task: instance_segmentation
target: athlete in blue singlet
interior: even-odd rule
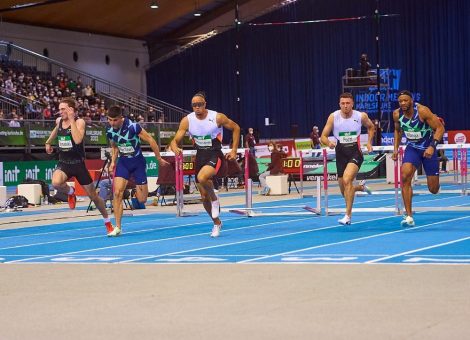
[[[425,172],[427,177],[427,183],[429,191],[434,194],[438,193],[440,187],[439,180],[439,164],[437,156],[437,146],[444,133],[444,127],[437,117],[431,112],[429,108],[418,103],[414,103],[412,95],[409,91],[404,90],[399,93],[398,100],[400,108],[393,112],[393,116],[395,129],[394,134],[394,152],[392,158],[396,161],[399,146],[403,132],[407,139],[403,162],[401,169],[403,182],[402,187],[402,193],[406,214],[401,224],[404,226],[414,226],[415,224],[412,215],[412,191],[411,182],[415,171],[423,166]]]
[[[121,234],[122,227],[121,222],[123,210],[122,202],[125,189],[129,180],[132,176],[136,185],[136,198],[141,203],[145,203],[148,196],[148,188],[146,170],[146,162],[141,149],[141,139],[148,142],[157,159],[160,164],[167,162],[162,159],[159,152],[159,147],[155,140],[138,124],[131,121],[123,115],[122,109],[118,106],[111,106],[108,111],[108,120],[109,126],[107,130],[107,138],[110,140],[112,148],[112,158],[109,170],[110,174],[114,171],[114,192],[113,205],[116,224],[113,231],[107,234],[110,236],[117,236]]]

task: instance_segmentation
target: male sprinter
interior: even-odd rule
[[[141,139],[148,142],[159,164],[168,163],[161,158],[158,145],[154,139],[138,124],[130,121],[127,117],[124,117],[122,109],[118,106],[111,106],[108,111],[107,118],[110,126],[107,130],[107,138],[110,140],[112,148],[112,157],[109,172],[111,173],[115,170],[113,183],[114,189],[113,207],[116,225],[113,231],[107,234],[110,236],[119,236],[122,231],[122,223],[123,206],[122,204],[124,191],[131,176],[134,178],[136,186],[136,198],[141,203],[146,203],[148,195],[148,187],[146,171],[146,162],[141,150]]]
[[[344,93],[340,95],[339,102],[340,109],[330,114],[321,136],[321,143],[336,151],[336,162],[339,186],[346,203],[346,213],[344,217],[337,222],[346,226],[351,224],[352,207],[356,191],[371,191],[365,186],[365,181],[361,181],[360,185],[354,186],[353,183],[364,159],[362,153],[360,145],[360,137],[362,125],[366,127],[368,132],[367,150],[372,152],[372,141],[374,136],[375,128],[373,124],[366,113],[353,110],[354,101],[351,93]],[[337,142],[330,141],[328,137],[332,131]]]
[[[231,160],[235,160],[240,136],[240,127],[225,115],[212,110],[206,109],[206,97],[204,93],[198,93],[193,96],[191,105],[194,111],[182,119],[177,132],[170,145],[172,151],[177,155],[183,151],[178,147],[187,130],[192,137],[197,151],[196,156],[196,181],[203,203],[205,209],[213,221],[214,225],[212,230],[211,237],[219,237],[222,224],[219,218],[220,204],[217,196],[214,191],[214,187],[212,179],[217,173],[223,161],[223,154],[221,150],[221,143],[223,127],[233,131],[231,151],[225,157]]]
[[[106,228],[108,233],[114,231],[106,210],[104,201],[97,195],[92,179],[85,165],[85,154],[83,140],[85,133],[85,123],[83,119],[76,117],[75,113],[76,103],[73,98],[63,98],[59,104],[60,117],[56,118],[56,126],[47,140],[45,144],[46,153],[51,154],[53,151],[51,144],[56,137],[58,138],[59,160],[57,167],[53,173],[52,180],[52,184],[57,191],[67,194],[68,198],[69,207],[74,210],[76,203],[76,197],[74,193],[74,188],[66,184],[67,180],[72,177],[76,178],[78,182],[88,194],[89,198],[93,201],[103,217]]]
[[[427,177],[427,183],[429,191],[434,194],[438,193],[440,187],[439,180],[439,161],[437,155],[437,147],[444,133],[444,127],[437,116],[432,113],[429,108],[416,102],[413,102],[412,94],[406,90],[399,92],[398,98],[399,108],[393,112],[394,126],[394,151],[392,156],[393,160],[397,159],[398,150],[403,131],[407,139],[403,162],[401,167],[402,179],[402,195],[406,213],[400,225],[411,227],[415,225],[412,209],[412,191],[411,182],[415,171],[423,166],[425,172]]]

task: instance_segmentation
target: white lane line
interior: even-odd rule
[[[50,244],[56,244],[74,241],[90,239],[97,238],[107,238],[107,235],[97,235],[93,236],[82,237],[67,239],[52,241],[27,244],[14,246],[0,248],[0,250],[4,250],[20,248]],[[164,227],[159,227],[126,232],[126,234],[134,234],[146,232],[151,231],[157,231],[170,229],[174,229],[191,226],[202,224],[207,224],[206,220],[205,222],[192,223],[174,226]],[[238,218],[225,219],[225,221],[237,220],[245,217],[236,217]],[[141,223],[149,221],[155,221],[153,220],[143,220],[145,221],[133,222],[134,223]]]
[[[106,235],[94,235],[96,236],[82,237],[62,240],[37,243],[7,247],[0,248],[0,250],[12,249],[17,248],[47,244],[59,243],[72,241],[89,239],[94,238],[100,238]],[[171,229],[190,226],[193,225],[208,223],[206,222],[200,222],[198,223],[194,223],[175,226],[155,228],[145,229],[134,231],[126,232],[126,234],[133,234],[151,231]],[[48,235],[59,233],[69,232],[77,230],[83,230],[95,228],[104,228],[102,227],[89,227],[91,228],[69,229],[62,231],[50,232],[33,234],[17,236],[9,236],[12,237],[16,237]],[[126,223],[125,226],[132,224],[138,224],[155,221],[159,216],[155,216],[156,218],[138,221],[130,222]],[[238,217],[223,219],[226,221],[245,219],[245,217],[236,216]],[[172,219],[181,219],[181,217],[177,217],[173,217],[165,218],[165,220]],[[9,237],[0,238],[0,244],[3,239],[5,239]],[[372,202],[377,200],[373,200],[371,201],[364,201],[367,202]],[[319,216],[312,216],[315,217]]]
[[[414,230],[422,228],[433,225],[470,218],[470,216],[461,217],[437,222],[436,222],[416,227],[400,229],[395,231],[377,234],[353,239],[325,244],[292,251],[280,253],[262,257],[246,260],[241,261],[237,263],[245,263],[262,260],[269,258],[288,255],[289,254],[294,254],[298,252],[302,252],[304,251],[326,247],[334,245],[345,244],[363,240],[384,236],[402,232],[410,230]]]
[[[117,245],[84,250],[71,252],[56,254],[43,256],[39,256],[31,258],[6,262],[7,263],[28,261],[31,260],[40,259],[57,256],[61,256],[75,254],[83,253],[92,251],[113,249],[114,248],[124,247],[138,245],[152,243],[156,243],[171,240],[175,240],[188,238],[206,235],[207,237],[209,233],[208,231],[204,232],[205,233],[192,234],[174,237],[158,239],[136,242]],[[236,230],[256,228],[262,226],[272,225],[286,223],[286,221],[276,221],[278,222],[265,223],[243,227],[237,228],[233,228],[226,231],[231,231]],[[291,220],[292,222],[311,219],[316,217],[310,217],[308,218],[303,218],[295,220]],[[189,251],[193,251],[196,249],[190,249]],[[212,248],[211,246],[206,249]],[[204,247],[200,249],[205,249]],[[168,254],[174,254],[170,253]]]
[[[0,242],[6,239],[27,237],[36,236],[56,234],[68,232],[72,232],[85,230],[96,229],[104,229],[104,221],[102,225],[98,227],[94,226],[95,227],[73,228],[73,227],[69,229],[46,232],[41,232],[28,234],[0,237]],[[140,221],[136,221],[127,223],[125,225],[135,224],[152,221],[155,221],[155,219],[162,220],[167,220],[176,219],[179,217],[169,217],[167,218],[158,218],[148,219]],[[58,225],[62,224],[67,225],[73,224],[65,221],[63,222],[59,222],[54,225]],[[103,220],[101,219],[97,220],[90,220],[85,222],[98,223]],[[18,230],[24,228],[17,228],[15,229],[9,229],[12,230]],[[81,222],[72,222],[75,224],[81,224]],[[35,227],[42,227],[42,225],[36,225]]]
[[[366,263],[375,263],[402,256],[414,253],[425,250],[437,248],[443,246],[460,242],[470,239],[470,236],[463,238],[446,242],[433,245],[421,248],[408,251],[376,259],[365,262]],[[467,216],[468,219],[470,216]]]
[[[336,224],[335,225],[306,230],[302,231],[270,236],[241,241],[238,241],[219,245],[196,248],[188,250],[174,252],[165,254],[150,256],[143,258],[139,259],[135,259],[119,262],[122,263],[134,262],[142,260],[147,260],[153,258],[158,258],[166,256],[170,256],[180,254],[197,251],[217,248],[253,242],[279,238],[283,237],[296,235],[314,232],[320,231],[337,228],[344,228],[344,226]],[[396,217],[397,216],[387,216],[389,217],[377,218],[371,219],[358,222],[356,224],[366,223],[367,222],[374,221]],[[298,220],[293,220],[290,222],[294,222]]]

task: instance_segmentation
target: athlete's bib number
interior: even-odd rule
[[[58,139],[59,148],[63,150],[68,150],[72,148],[73,146],[72,139],[71,141],[71,136],[59,136]]]
[[[339,132],[339,139],[340,143],[345,144],[356,143],[357,141],[357,132],[355,131],[351,132]]]
[[[404,131],[405,133],[406,138],[409,140],[418,140],[422,138],[422,136],[421,131]]]
[[[206,148],[208,147],[212,147],[212,140],[210,135],[206,135],[208,136],[193,136],[195,143],[200,147]]]
[[[134,155],[135,150],[133,146],[129,143],[125,143],[127,144],[119,144],[118,147],[119,151],[122,156],[130,156]]]

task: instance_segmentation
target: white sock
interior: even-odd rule
[[[73,194],[75,190],[74,191],[74,187],[70,186],[69,187],[68,195],[72,195]]]
[[[109,217],[107,218],[102,218],[104,219],[104,223],[107,223],[111,221]]]

